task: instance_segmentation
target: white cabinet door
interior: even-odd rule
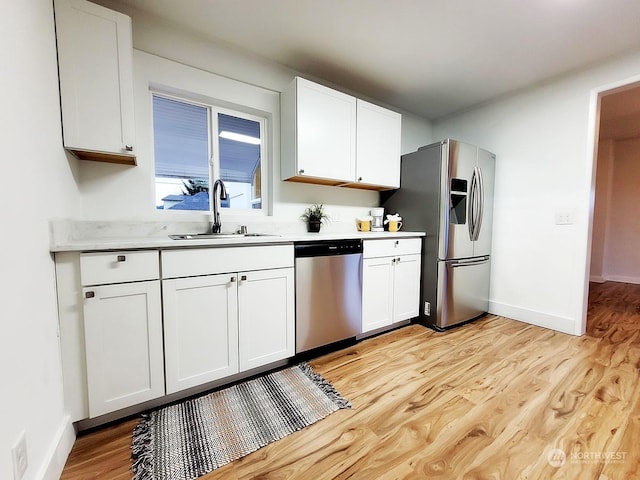
[[[401,114],[358,99],[357,104],[357,146],[356,169],[356,182],[364,184],[392,188],[399,188],[400,184],[401,127]]]
[[[198,277],[163,280],[166,386],[168,394],[234,374],[238,372],[237,288],[237,274],[225,274]]]
[[[83,0],[55,0],[56,24],[64,145],[80,158],[136,164],[133,150],[135,133],[133,101],[132,49],[131,19],[125,15]]]
[[[356,98],[301,78],[296,78],[285,94],[283,100],[283,120],[287,123],[293,122],[295,128],[283,127],[283,166],[282,171],[283,179],[295,177],[304,181],[305,178],[320,179],[320,183],[334,184],[353,182],[355,178],[356,138]]]
[[[239,273],[238,294],[239,353],[240,372],[293,356],[295,351],[294,268],[283,268],[270,270],[246,272]]]
[[[414,318],[419,315],[420,277],[421,258],[419,254],[398,257],[394,264],[393,323]]]
[[[363,284],[362,333],[370,331],[386,326],[391,325],[393,321],[393,262],[391,257],[383,257],[381,258],[368,258],[363,260]]]
[[[304,79],[296,77],[281,95],[282,138],[281,179],[286,180],[380,190],[400,187],[401,117],[398,113]]]
[[[160,292],[160,282],[156,280],[136,283],[83,287],[85,339],[90,417],[94,417],[159,397],[164,395],[164,380],[162,342],[162,322]]]

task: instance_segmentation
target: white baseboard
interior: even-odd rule
[[[515,306],[497,302],[490,302],[489,307],[489,312],[493,314],[517,320],[533,325],[573,335],[575,335],[576,329],[575,323],[573,319],[566,317],[562,317],[541,312],[530,310]]]
[[[598,276],[595,275],[591,276],[590,277],[590,282],[600,283],[604,283],[606,280],[603,276],[597,275]]]
[[[57,433],[47,454],[42,467],[39,473],[35,478],[45,480],[59,480],[70,452],[74,444],[76,437],[75,431],[69,415],[65,415],[61,423]]]
[[[625,283],[636,284],[640,284],[640,277],[635,277],[615,275],[608,275],[604,276],[604,281],[609,281]]]

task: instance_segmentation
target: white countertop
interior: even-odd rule
[[[284,233],[279,235],[251,236],[247,237],[241,236],[231,238],[213,239],[209,238],[205,239],[172,240],[168,235],[158,236],[102,237],[98,236],[82,238],[60,239],[51,242],[50,251],[54,252],[87,251],[101,251],[135,249],[164,249],[169,248],[235,246],[259,244],[289,243],[293,242],[321,240],[356,239],[386,239],[416,237],[424,236],[425,232],[414,232],[402,231],[393,233],[385,232],[360,232],[355,230],[351,232],[329,232],[309,233]]]

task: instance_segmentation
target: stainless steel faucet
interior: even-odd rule
[[[211,233],[220,233],[221,227],[221,223],[219,209],[220,209],[219,202],[221,200],[226,200],[228,197],[225,185],[221,179],[219,179],[214,182],[212,199],[213,203],[213,221],[211,229]],[[217,194],[218,187],[220,188],[220,192],[219,197]]]

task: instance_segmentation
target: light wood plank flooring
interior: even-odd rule
[[[464,327],[439,334],[416,324],[409,326],[311,361],[311,366],[330,380],[353,404],[352,410],[340,410],[327,418],[201,478],[206,479],[428,479],[583,479],[614,480],[640,478],[640,351],[640,286],[608,283],[591,285],[588,334],[582,337],[570,336],[492,315]],[[127,421],[78,438],[64,472],[62,479],[130,479],[130,435],[136,421]],[[563,451],[566,457],[563,466],[552,466],[547,459],[552,447]],[[563,460],[562,454],[555,455],[551,463]]]

